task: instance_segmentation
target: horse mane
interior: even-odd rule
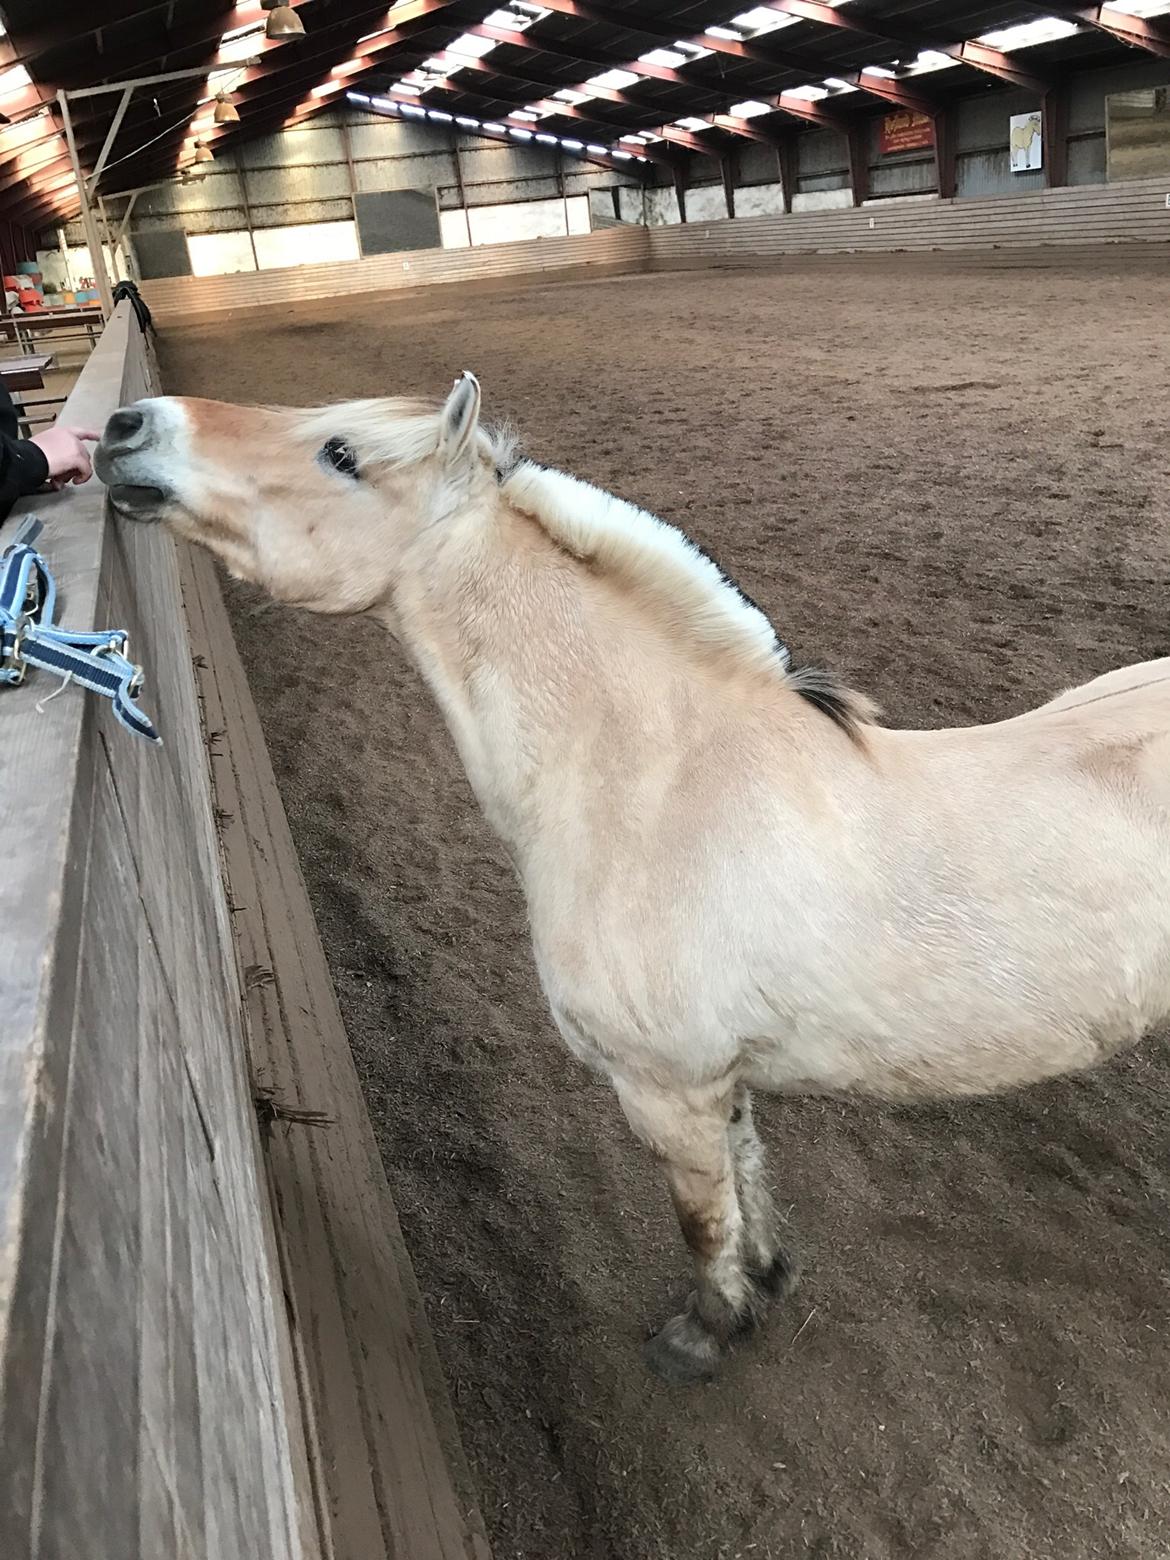
[[[502,497],[536,522],[559,547],[579,560],[613,576],[662,607],[675,633],[690,636],[700,647],[729,657],[748,670],[773,678],[811,704],[854,740],[859,740],[862,726],[874,723],[878,710],[865,696],[846,687],[833,673],[814,666],[793,666],[790,653],[763,612],[698,545],[676,527],[645,510],[567,474],[520,459],[501,480]]]
[[[583,480],[520,457],[512,430],[481,425],[476,434],[481,456],[494,467],[502,496],[522,513],[535,520],[555,544],[575,558],[618,579],[660,608],[676,634],[690,637],[700,648],[725,656],[749,670],[776,680],[813,706],[855,741],[877,717],[877,709],[867,697],[849,688],[832,673],[816,666],[796,666],[766,615],[693,540],[672,524]],[[425,459],[436,450],[442,405],[434,400],[398,397],[355,400],[303,411],[303,431],[324,441],[337,435],[353,442],[362,461],[401,465]]]

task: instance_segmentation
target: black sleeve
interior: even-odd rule
[[[47,481],[49,472],[48,460],[42,450],[35,444],[0,433],[0,518],[6,517],[20,498],[36,491]]]

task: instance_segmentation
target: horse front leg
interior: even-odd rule
[[[649,1367],[671,1383],[682,1384],[708,1379],[716,1372],[733,1338],[759,1318],[767,1297],[745,1262],[745,1224],[738,1193],[729,1124],[733,1109],[733,1086],[728,1084],[707,1089],[686,1089],[671,1093],[621,1079],[615,1083],[622,1107],[635,1134],[650,1147],[664,1168],[681,1229],[693,1259],[697,1287],[683,1311],[670,1319],[646,1346]]]
[[[729,1121],[728,1132],[743,1220],[743,1255],[749,1275],[772,1298],[788,1294],[796,1283],[797,1265],[781,1243],[779,1217],[767,1182],[764,1149],[754,1126],[750,1090],[740,1083],[735,1089]]]

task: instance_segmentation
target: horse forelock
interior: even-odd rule
[[[310,438],[341,436],[358,446],[363,460],[397,467],[423,460],[437,451],[440,437],[442,402],[425,398],[375,398],[336,403],[298,413],[300,430]],[[490,461],[501,478],[516,466],[517,437],[508,426],[483,426],[477,428],[476,437],[481,454]]]

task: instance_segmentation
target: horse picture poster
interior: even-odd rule
[[[1010,169],[1013,174],[1040,170],[1043,165],[1043,143],[1041,114],[1038,110],[1029,113],[1009,116]]]

